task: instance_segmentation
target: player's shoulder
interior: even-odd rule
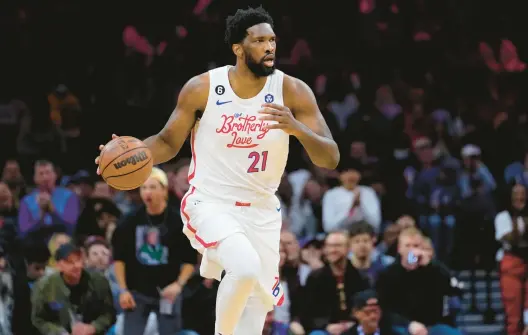
[[[182,90],[182,92],[184,91],[196,93],[209,92],[210,78],[209,72],[204,72],[189,79],[184,86]]]
[[[206,108],[209,92],[209,88],[210,80],[209,75],[207,72],[195,76],[188,80],[182,88],[179,94],[178,101],[179,106],[187,106],[191,110],[202,110]]]
[[[300,109],[307,104],[311,104],[315,102],[315,98],[313,93],[311,89],[305,82],[298,78],[285,74],[284,73],[283,86],[283,94],[285,105],[293,109],[297,107]]]
[[[296,94],[305,91],[311,92],[310,86],[300,79],[285,73],[283,75],[283,88],[285,92]]]

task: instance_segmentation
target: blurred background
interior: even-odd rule
[[[278,42],[278,68],[309,83],[348,166],[335,172],[314,167],[298,142],[292,139],[287,170],[278,193],[284,207],[283,276],[290,290],[288,309],[302,301],[303,309],[271,313],[264,334],[303,334],[283,326],[298,321],[307,331],[327,328],[336,315],[326,315],[326,323],[315,325],[309,309],[315,309],[310,278],[316,281],[319,270],[331,263],[327,234],[336,230],[349,230],[350,243],[339,253],[357,267],[359,249],[353,251],[354,236],[369,236],[367,255],[374,260],[385,259],[375,273],[406,256],[397,245],[400,232],[414,226],[423,234],[420,247],[433,253],[433,261],[443,265],[459,291],[442,293],[445,322],[469,334],[527,334],[528,317],[526,188],[528,184],[528,106],[526,21],[521,0],[504,2],[467,0],[353,0],[310,4],[305,1],[189,0],[133,3],[121,1],[5,1],[0,2],[0,168],[0,214],[1,270],[17,279],[34,257],[31,247],[49,244],[51,256],[61,242],[71,239],[84,247],[87,236],[102,236],[109,255],[102,268],[112,281],[112,234],[120,219],[143,205],[138,189],[126,193],[111,189],[94,175],[97,146],[108,141],[112,133],[143,138],[160,130],[174,108],[179,89],[192,76],[235,61],[230,49],[223,41],[226,17],[237,9],[261,4],[273,15]],[[47,183],[72,191],[78,207],[58,224],[40,227],[25,214],[24,198]],[[203,335],[213,333],[215,284],[197,276],[184,289],[183,315],[185,328]],[[186,145],[175,160],[164,166],[174,207],[189,187],[186,178],[191,149]],[[347,204],[340,192],[353,195]],[[351,320],[352,304],[344,307]],[[53,263],[43,264],[53,272]],[[43,159],[53,164],[38,164]]]

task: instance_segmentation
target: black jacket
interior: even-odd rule
[[[368,288],[368,281],[352,265],[348,260],[345,271],[344,282],[345,298],[347,303],[346,310],[342,311],[340,307],[340,296],[337,287],[337,281],[328,264],[318,270],[313,271],[308,278],[304,290],[303,312],[301,321],[304,327],[307,332],[317,329],[325,329],[328,324],[341,321],[350,320],[351,314],[351,307],[348,303],[354,294]]]
[[[429,326],[443,322],[443,317],[444,297],[457,294],[459,290],[451,286],[451,276],[444,266],[434,261],[428,265],[411,271],[406,270],[401,264],[399,258],[396,262],[388,267],[380,274],[376,287],[381,306],[384,313],[393,314],[401,319],[405,319],[409,321],[417,321]],[[403,327],[409,324],[402,324]]]

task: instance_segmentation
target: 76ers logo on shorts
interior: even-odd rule
[[[266,103],[272,103],[274,100],[274,96],[272,94],[269,94],[265,95],[264,99]]]
[[[272,288],[272,294],[274,297],[278,297],[281,292],[281,288],[280,281],[279,277],[275,277],[275,283],[273,287]]]

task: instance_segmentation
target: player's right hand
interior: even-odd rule
[[[97,175],[100,175],[101,173],[100,169],[99,168],[99,164],[100,156],[97,156],[95,159],[95,164],[98,165],[97,170]],[[104,150],[105,145],[99,145],[99,149],[100,151]],[[119,137],[118,135],[114,134],[112,134],[112,140],[113,140]]]
[[[128,310],[133,309],[137,306],[136,305],[135,301],[132,295],[129,291],[123,291],[119,296],[119,301],[120,307],[124,310]]]

